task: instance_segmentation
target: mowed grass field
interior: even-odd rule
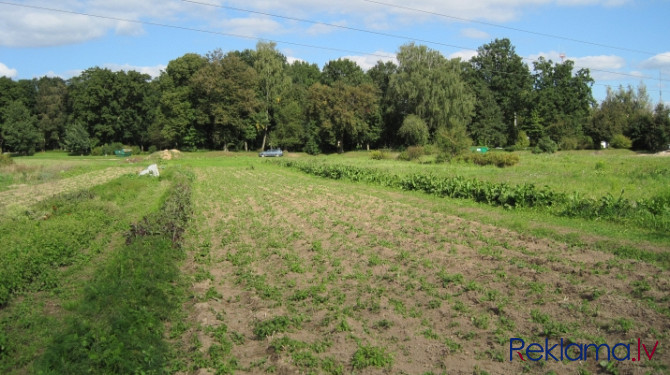
[[[146,351],[135,364],[137,373],[224,374],[228,373],[325,374],[460,374],[559,373],[660,374],[670,372],[670,274],[665,256],[670,250],[669,235],[615,223],[559,217],[533,209],[506,209],[365,184],[319,178],[260,159],[251,154],[197,153],[162,163],[163,168],[191,173],[192,208],[188,227],[176,252],[180,275],[157,290],[147,289],[147,293],[167,293],[171,310],[159,314],[159,332],[169,349]],[[95,294],[85,284],[98,279],[95,271],[121,262],[113,255],[123,246],[126,229],[148,212],[158,211],[171,177],[156,181],[124,176],[103,180],[88,179],[95,193],[91,203],[106,208],[107,225],[91,208],[74,208],[92,213],[80,219],[98,222],[98,236],[83,234],[85,241],[64,244],[70,260],[14,289],[0,311],[0,369],[5,373],[48,373],[64,342],[84,353],[89,348],[109,362],[88,357],[90,373],[124,373],[103,347],[112,340],[97,336],[71,340],[73,332],[82,335],[81,327],[71,322],[89,313],[85,307]],[[641,199],[665,193],[670,159],[614,153],[604,162],[598,154],[556,154],[556,158],[576,160],[560,169],[563,161],[543,166],[545,156],[521,155],[522,164],[506,170],[467,165],[441,166],[391,161],[372,161],[364,154],[318,157],[326,162],[349,163],[403,172],[431,168],[430,172],[503,179],[505,175],[547,174],[542,183],[564,189],[568,185],[584,190],[582,175],[598,172],[609,182],[597,187],[596,197],[625,185]],[[640,362],[596,359],[592,350],[585,361],[521,360],[516,353],[510,357],[510,338],[550,345],[561,343],[630,344],[632,358],[637,358],[638,337],[650,352],[658,340],[653,359],[648,360],[643,350]],[[2,218],[0,227],[10,232],[19,216],[30,234],[47,224],[42,214],[56,215],[52,206],[23,201]],[[101,166],[91,159],[84,173],[119,169],[134,173],[149,161],[129,166]],[[618,175],[623,171],[657,171],[654,177],[637,177],[649,192]],[[144,337],[135,330],[106,334],[126,336],[127,345]],[[28,207],[31,214],[24,218],[20,207]],[[661,255],[637,257],[639,253]]]

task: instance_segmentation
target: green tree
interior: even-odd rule
[[[421,118],[415,115],[408,115],[404,120],[402,125],[398,131],[398,135],[405,143],[405,145],[410,146],[414,145],[423,146],[428,142],[429,134],[428,126],[426,124]]]
[[[261,149],[265,149],[268,134],[272,126],[276,125],[277,121],[276,114],[281,101],[281,96],[290,83],[290,79],[286,74],[285,68],[286,64],[286,58],[275,49],[276,44],[271,42],[257,42],[254,67],[258,75],[258,85],[260,93],[260,99],[261,111],[264,115],[259,125],[262,136],[262,140]]]
[[[582,136],[583,132],[582,126],[586,123],[592,107],[595,103],[590,89],[594,82],[590,75],[588,69],[581,69],[573,76],[574,63],[570,59],[560,64],[556,64],[541,57],[534,64],[534,88],[531,98],[531,107],[544,126],[542,134],[549,137],[555,141],[559,141],[565,138]]]
[[[193,149],[204,142],[198,136],[196,128],[196,109],[192,77],[207,64],[207,59],[199,54],[189,53],[169,62],[166,69],[155,82],[159,96],[153,121],[149,128],[149,135],[151,143],[161,148],[168,147]]]
[[[431,50],[424,46],[417,46],[412,43],[401,46],[397,56],[399,64],[397,73],[392,76],[389,83],[389,88],[396,111],[403,116],[415,114],[425,121],[432,135],[440,128],[465,128],[472,118],[475,98],[467,88],[462,78],[459,60],[447,60],[437,51]]]
[[[522,58],[516,54],[515,49],[508,38],[495,40],[478,48],[477,55],[470,60],[475,70],[491,91],[496,102],[502,113],[502,120],[507,129],[507,136],[508,144],[516,138],[517,130],[514,126],[516,118],[524,114],[532,87],[532,78],[527,65],[523,63]]]
[[[650,100],[644,85],[640,85],[636,91],[631,85],[626,88],[620,86],[617,91],[607,87],[607,97],[601,102],[599,107],[593,109],[590,121],[585,124],[585,133],[592,138],[593,142],[599,145],[600,141],[605,141],[610,142],[615,134],[624,134],[633,140],[633,146],[637,147],[635,141],[644,134],[644,131],[640,132],[638,130],[648,128],[643,124],[648,124],[652,116],[652,112]]]
[[[36,149],[40,143],[40,134],[36,126],[37,120],[35,116],[31,114],[29,108],[22,102],[17,100],[10,103],[5,110],[5,120],[2,126],[1,133],[4,140],[4,145],[13,152],[26,155],[30,155],[34,154]]]
[[[396,64],[390,61],[386,62],[378,61],[377,64],[366,72],[380,93],[380,135],[381,141],[388,145],[392,145],[399,144],[397,134],[403,118],[395,109],[390,89],[390,85],[391,77],[397,73],[398,67]]]
[[[353,61],[345,58],[345,59],[332,60],[326,63],[324,66],[321,77],[321,82],[326,85],[332,86],[335,82],[339,81],[348,85],[357,86],[366,83],[370,83],[370,78],[365,73],[361,67]]]
[[[83,155],[89,153],[91,149],[91,140],[87,130],[81,123],[75,123],[68,126],[65,132],[64,139],[64,144],[66,148],[70,153]]]
[[[337,80],[332,87],[318,83],[309,88],[309,105],[308,112],[310,120],[320,125],[320,138],[328,147],[336,149],[339,153],[343,151],[346,145],[353,145],[365,143],[370,131],[371,117],[378,113],[378,95],[375,87],[370,84],[365,84],[358,86],[353,86]]]
[[[227,150],[230,145],[243,145],[256,138],[256,118],[260,108],[260,104],[255,89],[258,85],[258,76],[256,71],[238,57],[232,54],[224,55],[220,49],[207,54],[208,64],[196,72],[192,79],[192,85],[197,103],[196,121],[208,140],[208,147]]]
[[[291,64],[286,67],[286,73],[291,79],[294,84],[302,86],[306,88],[317,82],[320,82],[321,78],[321,72],[319,68],[316,64],[312,64],[302,61],[296,60]]]
[[[66,104],[67,92],[67,87],[65,81],[60,78],[43,77],[35,81],[37,89],[35,104],[35,111],[38,120],[37,125],[41,135],[41,139],[39,147],[44,151],[47,149],[56,149],[60,146],[65,130],[65,126],[67,115],[67,108]]]

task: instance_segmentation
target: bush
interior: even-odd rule
[[[610,142],[610,146],[613,148],[618,149],[630,149],[632,146],[632,140],[622,134],[618,134],[613,136]]]
[[[437,160],[448,160],[453,157],[463,153],[468,150],[472,143],[472,141],[467,134],[464,127],[456,126],[448,129],[446,128],[441,128],[436,132],[435,137],[437,145],[440,151],[440,154]]]
[[[150,154],[152,154],[157,151],[157,147],[155,145],[151,145],[150,147],[149,145],[148,152]]]
[[[0,154],[0,166],[3,166],[12,165],[14,162],[10,155],[4,154]]]
[[[401,160],[407,161],[416,160],[420,158],[421,156],[425,155],[424,148],[425,147],[419,146],[410,146],[406,150],[402,152],[398,155],[398,159]]]
[[[398,136],[404,140],[406,145],[423,145],[427,143],[429,135],[429,129],[425,122],[419,117],[415,115],[408,115],[404,120],[398,132]]]
[[[464,160],[472,162],[477,165],[494,165],[501,168],[516,165],[519,161],[519,157],[517,154],[509,153],[489,152],[484,154],[478,153],[473,153],[465,157]]]
[[[552,140],[548,137],[543,137],[538,141],[537,146],[533,149],[533,153],[555,153],[558,149],[558,145]]]
[[[310,137],[307,141],[303,149],[303,151],[310,155],[318,155],[321,151],[319,148],[318,144],[313,137]]]
[[[370,152],[370,155],[371,159],[376,160],[380,160],[388,158],[388,154],[385,152],[381,150],[374,150]]]

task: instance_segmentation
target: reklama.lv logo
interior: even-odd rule
[[[589,358],[597,360],[604,360],[605,353],[609,362],[613,358],[618,361],[642,361],[642,351],[648,360],[652,360],[658,346],[658,341],[656,341],[650,353],[645,343],[642,343],[640,338],[637,339],[637,352],[635,352],[635,346],[631,351],[631,344],[622,343],[618,343],[613,346],[606,344],[582,344],[571,342],[564,346],[564,339],[550,347],[549,338],[545,339],[544,347],[541,343],[532,343],[527,346],[524,340],[520,338],[510,338],[509,349],[510,347],[510,361],[513,361],[515,351],[521,361],[532,360],[530,361],[549,360],[562,361],[565,359],[572,361],[585,361]],[[521,353],[525,351],[525,356]],[[515,342],[518,343],[515,347]]]

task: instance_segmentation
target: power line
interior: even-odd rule
[[[0,4],[55,12],[111,20],[153,26],[210,34],[238,38],[272,42],[274,43],[298,46],[302,47],[348,53],[385,58],[393,58],[394,56],[359,51],[353,50],[322,46],[279,40],[275,40],[246,35],[222,32],[183,26],[173,25],[148,21],[143,21],[110,16],[105,16],[81,12],[32,5],[11,3],[11,2],[0,1]]]
[[[478,51],[477,49],[440,42],[387,33],[341,25],[282,15],[252,10],[236,7],[215,4],[192,0],[180,0],[183,2],[216,8],[232,10],[245,13],[256,14],[277,18],[307,23],[341,29],[406,40],[437,45],[469,51]],[[500,25],[455,17],[437,13],[380,2],[372,0],[362,0],[368,2],[421,12],[437,15],[462,21],[478,23],[519,31],[531,33],[536,35],[552,37],[566,40],[570,40],[593,45],[598,45],[600,44],[581,41],[568,38],[507,27]],[[655,77],[637,75],[633,74],[609,71],[605,70],[585,67],[580,68],[587,68],[591,71],[628,77],[637,78],[655,79]],[[653,53],[626,49],[627,48],[611,47],[603,45],[600,46],[654,55]],[[520,57],[524,60],[532,62],[537,62],[538,60],[525,57]]]
[[[136,20],[110,16],[105,16],[94,14],[33,5],[12,3],[13,2],[0,1],[0,4],[62,13],[138,24],[168,28],[194,32],[198,32],[229,37],[273,42],[279,44],[283,44],[315,49],[356,54],[367,56],[373,56],[387,59],[396,57],[393,56],[339,48],[329,47],[279,40],[275,40],[240,34],[221,32],[203,29],[146,21]],[[251,13],[267,15],[268,16],[281,18],[339,28],[397,38],[445,46],[464,50],[477,51],[476,49],[443,43],[384,33],[315,21],[284,16],[238,8],[223,6],[191,0],[180,0],[184,2]],[[591,71],[623,76],[633,77],[640,79],[657,79],[652,77],[588,68]],[[534,62],[538,61],[529,58],[521,57],[524,60]],[[594,85],[610,86],[610,85],[594,83]],[[505,72],[498,72],[496,73],[509,74]],[[366,1],[375,2],[370,0],[362,0]]]
[[[649,55],[656,55],[656,53],[641,50],[615,46],[599,43],[581,40],[553,34],[544,33],[507,26],[471,19],[458,17],[432,11],[425,10],[383,2],[375,0],[361,0],[366,2],[406,10],[428,14],[469,23],[474,23],[509,30],[536,35],[546,37],[563,40],[600,47]]]

